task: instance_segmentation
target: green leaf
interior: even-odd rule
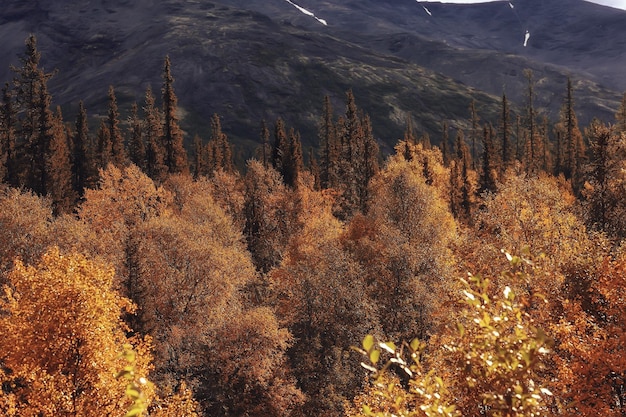
[[[464,336],[465,330],[464,326],[461,323],[457,322],[457,327],[459,332],[459,336],[462,338]]]

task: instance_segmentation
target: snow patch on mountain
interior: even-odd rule
[[[327,24],[326,20],[319,18],[312,12],[300,6],[289,0],[285,0],[285,1],[293,6],[301,12],[306,15],[312,17],[322,24],[326,26],[327,26]]]

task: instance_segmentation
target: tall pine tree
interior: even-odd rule
[[[72,181],[73,187],[79,197],[82,197],[85,189],[95,185],[95,172],[93,159],[91,142],[89,132],[87,112],[82,101],[79,101],[79,112],[76,119],[74,136],[72,142]]]
[[[163,142],[165,150],[165,163],[170,173],[189,173],[186,153],[183,142],[183,132],[179,125],[179,120],[177,114],[177,104],[178,100],[173,87],[174,80],[171,73],[171,65],[169,56],[166,56],[164,65],[162,94],[163,98]]]
[[[123,135],[119,126],[120,123],[119,118],[120,116],[116,97],[114,87],[110,85],[108,93],[109,104],[107,122],[107,127],[111,144],[111,157],[109,162],[114,165],[121,168],[127,164],[127,158]]]

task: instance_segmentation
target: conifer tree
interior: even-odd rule
[[[213,114],[211,121],[211,139],[207,145],[209,158],[208,159],[209,174],[212,175],[213,172],[217,170],[222,170],[228,172],[233,172],[234,168],[232,160],[232,151],[226,134],[222,131],[220,119],[218,114]]]
[[[52,75],[46,73],[39,66],[41,55],[37,49],[37,41],[35,35],[31,34],[26,41],[26,49],[24,55],[20,57],[21,67],[10,66],[15,75],[13,82],[14,93],[13,96],[16,106],[16,112],[20,114],[17,146],[27,146],[32,137],[36,132],[36,126],[39,115],[38,104],[40,97],[39,91],[42,81],[47,81]]]
[[[144,141],[143,124],[140,117],[137,103],[133,103],[131,107],[131,112],[129,118],[129,135],[130,139],[129,144],[129,154],[131,162],[139,167],[144,173],[146,169],[146,146]]]
[[[356,212],[365,208],[367,192],[366,188],[368,184],[366,161],[366,135],[363,124],[365,117],[361,115],[356,105],[355,98],[352,91],[348,90],[346,94],[346,109],[344,117],[338,120],[337,129],[340,147],[338,169],[338,184],[342,194],[339,203],[340,209],[337,213],[341,218],[346,219],[352,217]]]
[[[527,172],[537,172],[538,147],[537,144],[538,139],[538,135],[536,123],[536,111],[534,105],[535,94],[534,87],[533,72],[529,69],[525,69],[524,74],[527,80],[527,94],[526,123],[528,134],[526,157],[526,166]]]
[[[424,149],[429,149],[431,148],[431,144],[430,135],[426,132],[420,137],[419,143],[420,143],[423,145]]]
[[[112,145],[111,141],[110,132],[105,121],[102,119],[99,128],[97,132],[97,147],[96,151],[97,167],[100,169],[106,169],[112,162],[113,157],[112,152]]]
[[[21,67],[10,66],[14,73],[12,98],[15,104],[15,114],[19,115],[16,125],[15,156],[13,166],[20,171],[12,173],[13,181],[19,178],[19,186],[24,185],[39,194],[45,194],[43,180],[45,147],[49,144],[44,137],[49,137],[52,126],[52,114],[49,108],[51,100],[47,90],[47,82],[52,75],[39,67],[39,63],[41,55],[38,51],[36,37],[31,34],[26,41],[26,49],[24,55],[20,57]]]
[[[39,75],[38,84],[36,88],[37,94],[36,108],[37,112],[34,120],[35,128],[28,144],[28,150],[30,157],[30,163],[27,186],[36,193],[40,195],[45,195],[48,193],[47,186],[49,183],[48,159],[50,155],[51,143],[54,138],[54,118],[50,108],[51,102],[51,98],[47,88],[47,78],[43,71],[39,71]]]
[[[169,56],[166,56],[164,65],[163,76],[164,85],[162,90],[163,102],[163,142],[165,150],[165,163],[170,173],[189,173],[188,166],[187,157],[183,142],[183,132],[179,125],[179,120],[176,114],[177,110],[177,97],[174,92],[173,83],[174,80],[171,74],[171,66]]]
[[[281,174],[284,169],[284,160],[289,146],[288,139],[284,122],[282,118],[278,118],[275,124],[274,129],[274,142],[271,155],[272,163],[273,168]]]
[[[262,147],[261,152],[261,160],[263,167],[267,169],[269,165],[270,161],[270,157],[271,151],[269,140],[270,132],[267,126],[265,119],[263,119],[261,125],[261,130],[260,135]]]
[[[363,128],[364,137],[363,168],[362,177],[364,181],[358,182],[359,186],[360,206],[361,212],[365,213],[368,204],[369,196],[369,183],[379,171],[379,163],[380,151],[377,143],[374,137],[370,117],[366,115],[362,117],[361,123]]]
[[[471,188],[469,173],[471,168],[470,153],[467,145],[465,142],[464,135],[462,130],[458,130],[455,142],[455,157],[450,178],[451,178],[451,211],[455,217],[469,221],[471,213]]]
[[[295,129],[290,127],[288,137],[288,145],[286,157],[283,160],[283,173],[282,171],[283,178],[286,184],[292,187],[296,187],[298,183],[298,179],[304,167],[300,134],[294,130]]]
[[[194,147],[193,150],[193,178],[197,180],[201,176],[206,174],[206,162],[204,148],[201,137],[197,134],[195,134],[193,142]]]
[[[416,144],[415,134],[414,129],[413,122],[412,118],[410,114],[407,114],[406,121],[405,129],[404,133],[403,140],[409,144],[412,145]]]
[[[115,91],[113,86],[109,86],[108,94],[109,104],[107,122],[107,127],[109,131],[109,136],[111,144],[111,156],[110,163],[111,163],[118,167],[124,167],[127,163],[127,157],[124,143],[124,139],[119,126],[119,119],[120,115],[119,113]]]
[[[442,125],[442,130],[441,149],[443,158],[444,166],[448,168],[451,159],[450,155],[449,144],[449,130],[447,121],[444,121]]]
[[[479,192],[495,192],[497,188],[497,177],[496,179],[497,166],[495,140],[495,135],[492,126],[485,124],[483,131],[483,144],[482,167],[480,179],[480,185]]]
[[[1,164],[0,181],[5,181],[10,185],[17,188],[19,185],[17,174],[17,170],[16,139],[17,115],[15,110],[11,92],[8,83],[2,88],[2,101],[0,104],[0,162]]]
[[[60,107],[57,107],[53,122],[53,134],[49,149],[49,153],[46,159],[46,189],[51,198],[55,214],[67,213],[71,210],[76,197],[72,185],[72,168],[70,162],[70,155],[68,133],[65,127]]]
[[[325,96],[322,113],[322,117],[319,124],[319,136],[321,153],[320,164],[320,183],[322,189],[332,188],[337,186],[337,178],[338,152],[337,135],[334,121],[332,105],[329,96]]]
[[[506,170],[512,163],[511,143],[510,130],[510,112],[508,102],[505,94],[503,92],[502,99],[502,103],[500,123],[499,130],[500,130],[501,156],[501,175],[503,175]]]
[[[162,182],[165,178],[167,171],[167,167],[165,163],[165,149],[162,142],[162,119],[159,110],[155,105],[155,99],[150,87],[148,87],[145,94],[144,117],[144,125],[143,129],[145,137],[146,149],[146,170],[149,177],[158,182]]]
[[[320,178],[320,170],[318,162],[315,156],[314,148],[310,146],[308,155],[309,159],[309,171],[314,181],[313,185],[314,189],[319,191],[321,189]]]
[[[85,189],[95,185],[95,172],[91,147],[91,141],[89,136],[89,132],[87,114],[86,110],[82,101],[79,101],[79,112],[76,119],[75,126],[75,132],[72,143],[71,155],[72,163],[72,184],[79,197],[82,197]]]
[[[469,109],[470,111],[471,133],[471,147],[470,152],[472,169],[476,170],[477,169],[476,165],[477,155],[476,143],[480,134],[480,120],[476,110],[476,104],[474,99],[472,99]]]
[[[584,162],[585,149],[582,134],[579,128],[576,114],[574,109],[573,86],[570,78],[568,77],[566,98],[561,113],[561,119],[560,124],[563,130],[563,173],[567,179],[571,180],[575,190],[580,188],[582,179],[581,178],[582,174],[581,169]]]

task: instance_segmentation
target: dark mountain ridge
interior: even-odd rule
[[[418,131],[430,133],[436,143],[441,122],[448,119],[453,126],[467,127],[469,103],[475,98],[481,119],[496,122],[500,96],[504,91],[514,104],[523,105],[525,89],[524,68],[531,68],[535,74],[538,107],[545,107],[548,117],[556,119],[563,100],[567,75],[575,80],[576,107],[584,124],[594,115],[611,122],[626,82],[621,73],[626,63],[626,12],[576,0],[537,0],[515,1],[515,14],[506,2],[465,5],[427,3],[431,17],[413,0],[305,1],[295,2],[329,22],[327,27],[283,0],[215,1],[187,0],[66,0],[53,2],[8,0],[0,12],[0,56],[6,57],[0,68],[0,80],[11,80],[9,64],[17,65],[28,33],[37,35],[44,68],[59,70],[50,83],[55,103],[63,105],[66,119],[73,119],[78,101],[83,99],[92,117],[105,111],[107,86],[114,85],[123,111],[134,101],[141,103],[147,85],[158,91],[164,55],[171,55],[175,85],[189,138],[199,132],[208,141],[209,116],[214,113],[222,115],[224,131],[237,143],[244,157],[249,156],[257,144],[261,119],[271,123],[279,116],[301,131],[305,146],[317,145],[316,128],[324,95],[330,95],[337,113],[343,112],[344,91],[352,87],[359,106],[372,116],[375,134],[389,149],[402,134],[407,114],[412,114]],[[524,26],[532,33],[527,48],[522,46]]]

